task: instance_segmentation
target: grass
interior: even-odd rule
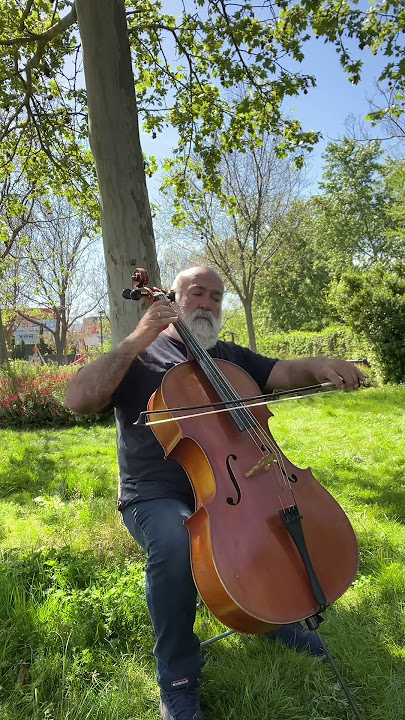
[[[143,555],[129,537],[115,509],[117,472],[114,427],[97,426],[33,432],[2,431],[0,449],[0,537],[2,557],[0,564],[0,720],[150,720],[158,718],[158,694],[154,679],[153,638],[144,598]],[[272,405],[271,431],[284,452],[297,466],[311,465],[315,476],[328,488],[346,510],[356,530],[360,546],[360,568],[354,584],[326,614],[321,630],[366,720],[400,720],[405,714],[405,570],[404,427],[405,387],[388,387]],[[258,638],[234,635],[204,650],[206,661],[201,695],[207,720],[348,720],[354,717],[329,665]],[[198,610],[197,631],[202,641],[224,629],[202,608]]]

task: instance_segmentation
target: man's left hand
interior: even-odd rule
[[[314,365],[313,369],[315,378],[319,383],[328,382],[332,383],[341,390],[349,390],[358,389],[363,381],[365,381],[365,377],[361,371],[352,363],[344,360],[328,358],[313,358]]]
[[[277,389],[290,389],[306,387],[318,383],[330,382],[342,390],[351,390],[359,388],[365,377],[361,371],[352,363],[344,360],[324,357],[314,357],[292,360],[280,360],[276,362],[270,374],[266,384],[266,391],[271,391]]]

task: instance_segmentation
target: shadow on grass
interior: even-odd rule
[[[340,495],[343,485],[346,493],[350,494],[351,501],[355,501],[359,506],[363,505],[371,507],[378,506],[382,514],[387,518],[401,522],[405,522],[405,497],[402,485],[405,472],[405,467],[402,461],[390,468],[388,475],[384,475],[382,482],[378,468],[371,470],[367,469],[353,461],[344,460],[336,460],[333,468],[324,468],[316,473],[317,479],[334,495]]]
[[[145,599],[142,559],[115,558],[113,564],[109,554],[76,551],[66,548],[43,550],[22,555],[14,551],[4,552],[0,566],[0,657],[1,693],[8,693],[13,687],[21,662],[31,658],[32,672],[34,676],[36,659],[59,655],[63,649],[74,673],[81,662],[85,671],[95,663],[98,673],[103,671],[102,663],[97,661],[98,655],[118,652],[127,653],[144,644],[152,653],[153,641]]]
[[[123,657],[137,647],[147,646],[151,656],[153,644],[152,632],[148,625],[148,617],[144,595],[142,562],[116,558],[112,565],[110,555],[76,551],[66,547],[59,550],[43,550],[22,555],[14,551],[4,552],[0,566],[0,700],[10,701],[16,718],[33,716],[31,711],[20,714],[21,700],[24,694],[26,701],[37,692],[42,702],[54,703],[55,699],[62,700],[67,688],[82,682],[81,692],[85,693],[96,676],[107,684],[112,676],[118,658]],[[28,664],[23,688],[17,679],[23,662]]]
[[[12,455],[0,470],[0,495],[3,499],[12,495],[19,495],[13,499],[22,502],[26,499],[36,497],[41,491],[48,494],[58,489],[58,484],[55,479],[59,473],[59,468],[55,460],[50,457],[46,454],[49,446],[49,442],[45,441],[40,454],[36,455],[31,448],[26,448],[21,456],[16,457]]]
[[[62,700],[67,687],[84,691],[96,680],[102,688],[114,685],[116,667],[126,659],[148,669],[152,683],[154,674],[152,659],[153,638],[144,595],[143,562],[117,558],[113,564],[109,555],[66,549],[39,551],[22,555],[11,551],[4,554],[0,567],[0,646],[5,648],[4,655],[0,650],[1,696],[8,700],[16,695],[16,680],[22,662],[29,658],[30,667],[24,692],[29,693],[36,689],[43,702]],[[207,720],[227,720],[269,718],[273,720],[326,719],[352,720],[351,711],[329,665],[288,650],[283,645],[260,638],[235,635],[204,650],[206,661],[203,686],[203,699]],[[405,705],[405,688],[403,682],[403,660],[394,651],[403,641],[400,617],[401,605],[404,600],[399,571],[394,583],[383,569],[380,574],[325,613],[326,622],[320,628],[366,720],[398,720]],[[216,622],[204,608],[198,612],[197,626],[206,637],[217,633]],[[147,700],[148,689],[139,688]]]

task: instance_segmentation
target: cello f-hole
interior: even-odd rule
[[[237,456],[233,454],[229,454],[226,460],[226,464],[229,476],[235,488],[237,493],[237,497],[236,502],[232,497],[228,496],[226,500],[228,504],[235,506],[240,503],[241,497],[241,493],[240,488],[232,469],[230,463],[230,458],[237,461]]]

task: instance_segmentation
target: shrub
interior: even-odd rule
[[[361,338],[348,327],[339,325],[325,328],[319,332],[296,331],[288,333],[280,333],[261,338],[257,351],[267,356],[283,359],[293,359],[311,356],[320,356],[340,358],[348,360],[366,360],[369,366],[365,372],[369,382],[378,384],[382,378],[379,364],[374,353],[366,340]]]
[[[277,333],[260,339],[258,351],[270,357],[278,357],[282,359],[292,359],[307,356],[323,356],[338,357],[346,359],[362,359],[370,357],[370,349],[367,343],[359,338],[350,328],[343,326],[330,326],[319,332],[295,331],[287,333]]]
[[[345,273],[333,290],[331,296],[336,306],[351,328],[370,345],[381,369],[382,378],[385,382],[400,383],[405,382],[405,264],[398,261],[393,268],[388,269],[381,263],[367,270]]]
[[[0,378],[0,428],[59,426],[86,424],[106,420],[106,414],[81,416],[68,409],[64,404],[65,390],[70,377],[76,370],[66,367],[39,366],[19,360],[11,363],[9,369],[3,369]]]

